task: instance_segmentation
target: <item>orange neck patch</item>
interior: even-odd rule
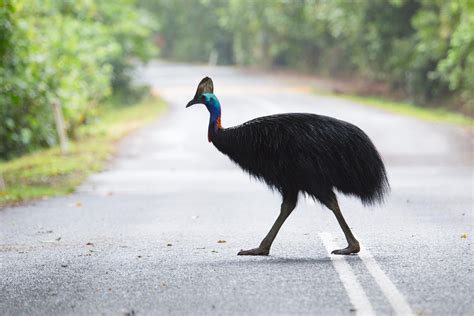
[[[209,126],[208,135],[208,141],[211,142],[211,130],[214,129],[214,133],[218,133],[216,132],[220,129],[222,129],[221,118],[220,116],[219,116],[214,124],[211,123]]]

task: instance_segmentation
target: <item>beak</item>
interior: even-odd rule
[[[186,108],[187,108],[195,104],[199,103],[200,102],[195,99],[193,99],[187,103]]]

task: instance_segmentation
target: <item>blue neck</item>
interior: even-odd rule
[[[212,135],[218,132],[218,131],[221,127],[222,129],[220,120],[221,116],[221,110],[220,103],[216,96],[214,94],[210,93],[205,93],[207,94],[204,94],[206,100],[205,104],[210,114],[210,118],[208,132],[208,137],[209,141],[211,141]]]
[[[210,113],[210,123],[216,123],[218,119],[221,115],[221,108],[220,103],[216,96],[215,95],[210,93],[206,93],[205,95],[206,99],[206,106],[208,110]]]

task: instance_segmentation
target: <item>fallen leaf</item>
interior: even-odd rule
[[[41,243],[56,243],[60,241],[61,239],[61,237],[57,237],[59,238],[56,238],[52,240],[40,240]]]
[[[420,316],[425,314],[425,310],[423,309],[416,311],[415,315]]]
[[[135,315],[135,311],[133,309],[129,312],[127,311],[122,314],[125,316],[134,316]]]
[[[53,230],[41,230],[36,233],[40,234],[48,234],[53,233]]]
[[[461,235],[462,240],[463,239],[467,239],[468,235],[465,233]]]
[[[217,243],[226,243],[226,241],[224,240],[218,240]]]
[[[82,207],[82,203],[80,202],[78,202],[74,205],[79,208],[80,207]]]

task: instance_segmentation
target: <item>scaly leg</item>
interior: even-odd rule
[[[342,214],[338,204],[337,199],[334,193],[333,193],[331,198],[328,203],[324,203],[328,208],[332,210],[336,217],[338,222],[344,233],[348,243],[348,247],[341,249],[332,250],[332,254],[345,255],[349,255],[353,253],[359,253],[360,249],[359,243],[353,235]]]
[[[279,215],[269,232],[263,240],[258,248],[247,250],[241,250],[237,255],[252,255],[254,256],[259,255],[263,255],[265,256],[269,254],[271,246],[278,232],[283,224],[287,218],[295,208],[297,203],[297,194],[283,194],[283,201],[281,205],[281,210]]]

